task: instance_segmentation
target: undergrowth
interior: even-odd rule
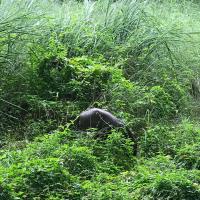
[[[111,0],[85,1],[73,0],[69,1],[43,0],[1,0],[0,8],[0,129],[0,199],[4,200],[21,199],[46,199],[50,200],[71,199],[173,199],[200,199],[200,162],[199,158],[200,136],[198,92],[199,70],[199,31],[200,26],[198,13],[200,6],[197,1],[181,0],[152,1],[136,0]],[[106,139],[95,138],[96,130],[90,130],[83,132],[75,130],[72,124],[80,112],[91,107],[97,107],[106,109],[121,119],[137,138],[133,141],[127,137],[124,130],[113,130]],[[137,154],[135,157],[133,146],[137,144]]]

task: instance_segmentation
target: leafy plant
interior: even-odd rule
[[[199,143],[192,145],[187,145],[184,147],[178,150],[178,151],[175,157],[176,162],[179,167],[183,167],[187,169],[198,169],[199,171],[200,167],[199,152]]]
[[[97,170],[96,159],[92,154],[91,150],[86,147],[76,146],[69,147],[68,145],[64,145],[55,152],[55,155],[60,158],[63,163],[64,166],[68,168],[69,172],[74,175],[78,175],[81,177],[86,179],[91,178],[92,175],[95,174],[96,168]]]
[[[83,192],[82,188],[75,183],[77,179],[73,177],[63,168],[61,163],[59,163],[59,160],[51,158],[52,159],[46,159],[44,160],[40,159],[36,159],[32,161],[29,161],[23,164],[21,163],[12,166],[7,170],[8,176],[6,182],[12,189],[12,193],[15,198],[27,199],[40,198],[46,199],[49,195],[58,194],[61,198],[65,196],[70,198],[75,199]]]

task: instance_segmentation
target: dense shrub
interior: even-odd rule
[[[112,83],[110,93],[111,98],[110,107],[117,109],[119,109],[124,112],[131,114],[128,118],[135,117],[136,119],[140,119],[140,123],[145,117],[148,120],[154,119],[158,120],[159,119],[172,119],[176,117],[177,113],[181,112],[185,105],[185,92],[183,88],[175,81],[169,80],[167,78],[163,85],[149,86],[143,86],[137,83],[131,82],[123,77],[123,75],[120,72],[113,74]],[[121,81],[119,77],[119,76],[121,76]]]
[[[151,156],[155,155],[160,153],[173,154],[173,147],[171,146],[175,136],[170,131],[169,127],[163,125],[161,126],[157,126],[150,128],[146,131],[145,131],[143,135],[140,139],[140,150],[142,155]]]
[[[194,123],[188,122],[187,120],[183,120],[181,123],[175,126],[171,126],[164,124],[159,124],[155,126],[151,127],[150,127],[141,135],[140,140],[140,150],[141,155],[152,156],[157,155],[155,154],[163,153],[168,155],[175,156],[177,152],[179,149],[184,148],[186,144],[190,145],[198,143],[200,137],[199,130],[200,132],[199,126]]]
[[[121,173],[116,176],[111,175],[107,174],[101,174],[97,175],[95,179],[91,183],[91,181],[84,182],[83,187],[88,191],[84,197],[84,199],[123,199],[127,200],[134,199],[166,199],[166,198],[179,200],[184,199],[199,199],[200,188],[199,187],[199,175],[194,171],[192,171],[188,174],[186,170],[177,170],[174,162],[168,157],[158,156],[149,160],[140,160],[137,166],[133,172],[132,170],[125,172]]]
[[[103,96],[105,92],[107,92],[108,87],[107,86],[112,78],[112,74],[115,73],[115,69],[107,66],[103,66],[102,64],[96,63],[88,58],[76,58],[72,59],[69,61],[69,65],[72,65],[76,70],[76,78],[74,79],[69,83],[71,92],[75,95],[74,99],[78,99],[80,102],[80,104],[88,104],[88,102],[93,102],[99,100]]]
[[[199,184],[194,181],[190,179],[188,172],[185,170],[177,170],[174,163],[167,157],[161,157],[159,156],[148,161],[144,161],[144,165],[138,165],[138,172],[135,178],[134,187],[138,188],[137,192],[139,195],[139,199],[145,199],[143,198],[152,199],[175,199],[179,200],[184,199],[199,199],[200,191]],[[194,172],[193,176],[196,173]]]
[[[49,158],[44,160],[40,159],[31,160],[24,163],[19,163],[16,165],[12,165],[7,171],[6,182],[8,186],[12,188],[12,193],[14,198],[27,199],[32,199],[36,198],[41,199],[46,199],[50,195],[57,195],[61,198],[67,197],[71,199],[75,199],[79,198],[83,190],[80,185],[77,184],[77,179],[68,173],[59,161],[58,159]],[[6,175],[2,174],[0,175],[3,177]]]
[[[199,175],[198,171],[188,171],[180,168],[186,164],[190,165],[190,161],[186,163],[184,159],[180,159],[182,154],[177,152],[176,162],[169,156],[159,156],[149,159],[135,158],[132,153],[132,142],[124,137],[121,132],[114,131],[108,136],[107,140],[94,140],[92,133],[88,131],[84,133],[72,132],[66,128],[63,132],[58,131],[51,135],[39,137],[33,142],[20,150],[5,151],[0,151],[1,167],[0,173],[1,175],[1,185],[4,191],[3,195],[24,199],[36,198],[41,199],[63,199],[67,197],[71,199],[122,199],[142,199],[146,198],[155,199],[164,199],[169,197],[169,199],[198,199],[199,192]],[[146,149],[151,156],[165,151],[165,147],[164,143],[155,148],[156,142],[153,149]],[[168,129],[161,129],[157,127],[155,130],[160,133]]]
[[[128,184],[133,184],[128,180],[131,179],[131,178],[128,173],[120,174],[117,176],[110,175],[109,173],[99,173],[95,178],[93,182],[89,181],[85,182],[83,186],[87,191],[86,195],[82,198],[85,200],[87,199],[91,200],[95,199],[99,200],[114,199],[118,200],[122,199],[127,200],[136,199],[135,196],[134,192],[132,190],[132,186]]]
[[[89,178],[95,173],[97,166],[96,159],[92,154],[91,150],[86,147],[76,146],[69,147],[68,145],[64,145],[56,151],[55,152],[55,156],[60,158],[63,163],[64,166],[68,168],[69,172],[74,175],[77,175],[83,178]]]
[[[100,171],[113,174],[119,173],[119,171],[124,170],[128,170],[132,168],[133,168],[136,163],[136,159],[133,154],[133,142],[129,139],[125,138],[125,136],[120,132],[113,131],[108,137],[105,141],[99,141],[99,144],[96,144],[93,148],[94,153],[97,157],[98,162],[101,163],[99,167],[100,167]]]
[[[191,145],[187,145],[183,147],[178,150],[176,155],[175,157],[177,164],[179,167],[183,167],[187,169],[196,169],[200,170],[200,148],[199,144],[195,144]]]
[[[186,178],[185,177],[185,173],[175,172],[171,173],[167,173],[163,176],[161,176],[157,175],[156,179],[152,184],[151,188],[148,188],[146,192],[145,193],[153,199],[178,199],[189,199],[198,199],[200,194],[200,192],[199,187],[194,185],[191,181]]]
[[[107,159],[112,160],[115,166],[116,165],[125,169],[129,169],[133,167],[135,164],[135,159],[133,155],[133,141],[130,140],[132,139],[126,139],[125,136],[120,133],[113,131],[114,132],[110,135],[109,135],[105,145],[106,149],[106,155]]]
[[[55,57],[46,58],[38,65],[38,69],[33,77],[30,76],[31,79],[30,82],[36,82],[31,84],[31,95],[25,96],[26,102],[30,107],[32,107],[28,101],[32,96],[32,100],[39,100],[34,103],[38,106],[46,104],[45,105],[53,107],[53,103],[57,108],[56,104],[62,102],[58,100],[73,102],[78,102],[76,105],[86,107],[91,103],[97,101],[102,98],[103,94],[107,91],[109,82],[112,80],[112,73],[115,73],[115,68],[111,67],[102,64],[96,59],[92,59],[86,56],[84,57],[76,57],[69,59],[63,57],[59,58],[59,56]]]
[[[31,92],[45,99],[53,100],[57,100],[61,99],[75,101],[82,101],[85,103],[96,100],[102,93],[106,88],[106,86],[111,77],[112,69],[101,64],[101,56],[97,59],[92,59],[92,57],[86,56],[79,57],[77,56],[69,59],[67,56],[68,49],[61,40],[60,35],[55,32],[50,34],[50,39],[44,38],[44,42],[39,45],[35,45],[33,48],[37,51],[37,56],[35,59],[35,55],[31,50],[30,54],[32,55],[31,60],[33,67],[29,69],[29,80],[30,88]],[[38,62],[38,56],[41,59]]]
[[[171,117],[175,115],[176,113],[176,104],[172,102],[171,96],[164,90],[165,89],[159,86],[155,86],[150,89],[150,100],[152,105],[150,111],[150,115],[152,112],[153,117],[157,118],[162,117]]]

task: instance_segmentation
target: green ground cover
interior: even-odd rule
[[[200,8],[198,1],[181,0],[117,0],[82,1],[24,0],[2,0],[0,4],[0,146],[0,200],[33,199],[37,200],[84,199],[98,200],[117,199],[132,200],[147,199],[196,200],[200,199],[200,155],[199,90],[198,86],[200,55],[200,18],[199,14]],[[105,108],[124,121],[129,128],[138,136],[137,157],[133,153],[133,141],[126,137],[123,130],[113,130],[106,140],[94,139],[95,130],[83,132],[75,130],[71,124],[78,114],[89,107]]]

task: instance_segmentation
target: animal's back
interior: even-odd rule
[[[94,128],[103,128],[111,126],[118,127],[124,126],[123,125],[122,121],[117,118],[113,115],[107,111],[102,109],[96,108],[91,108],[91,109],[84,111],[80,114],[79,121],[79,125],[81,129]]]

